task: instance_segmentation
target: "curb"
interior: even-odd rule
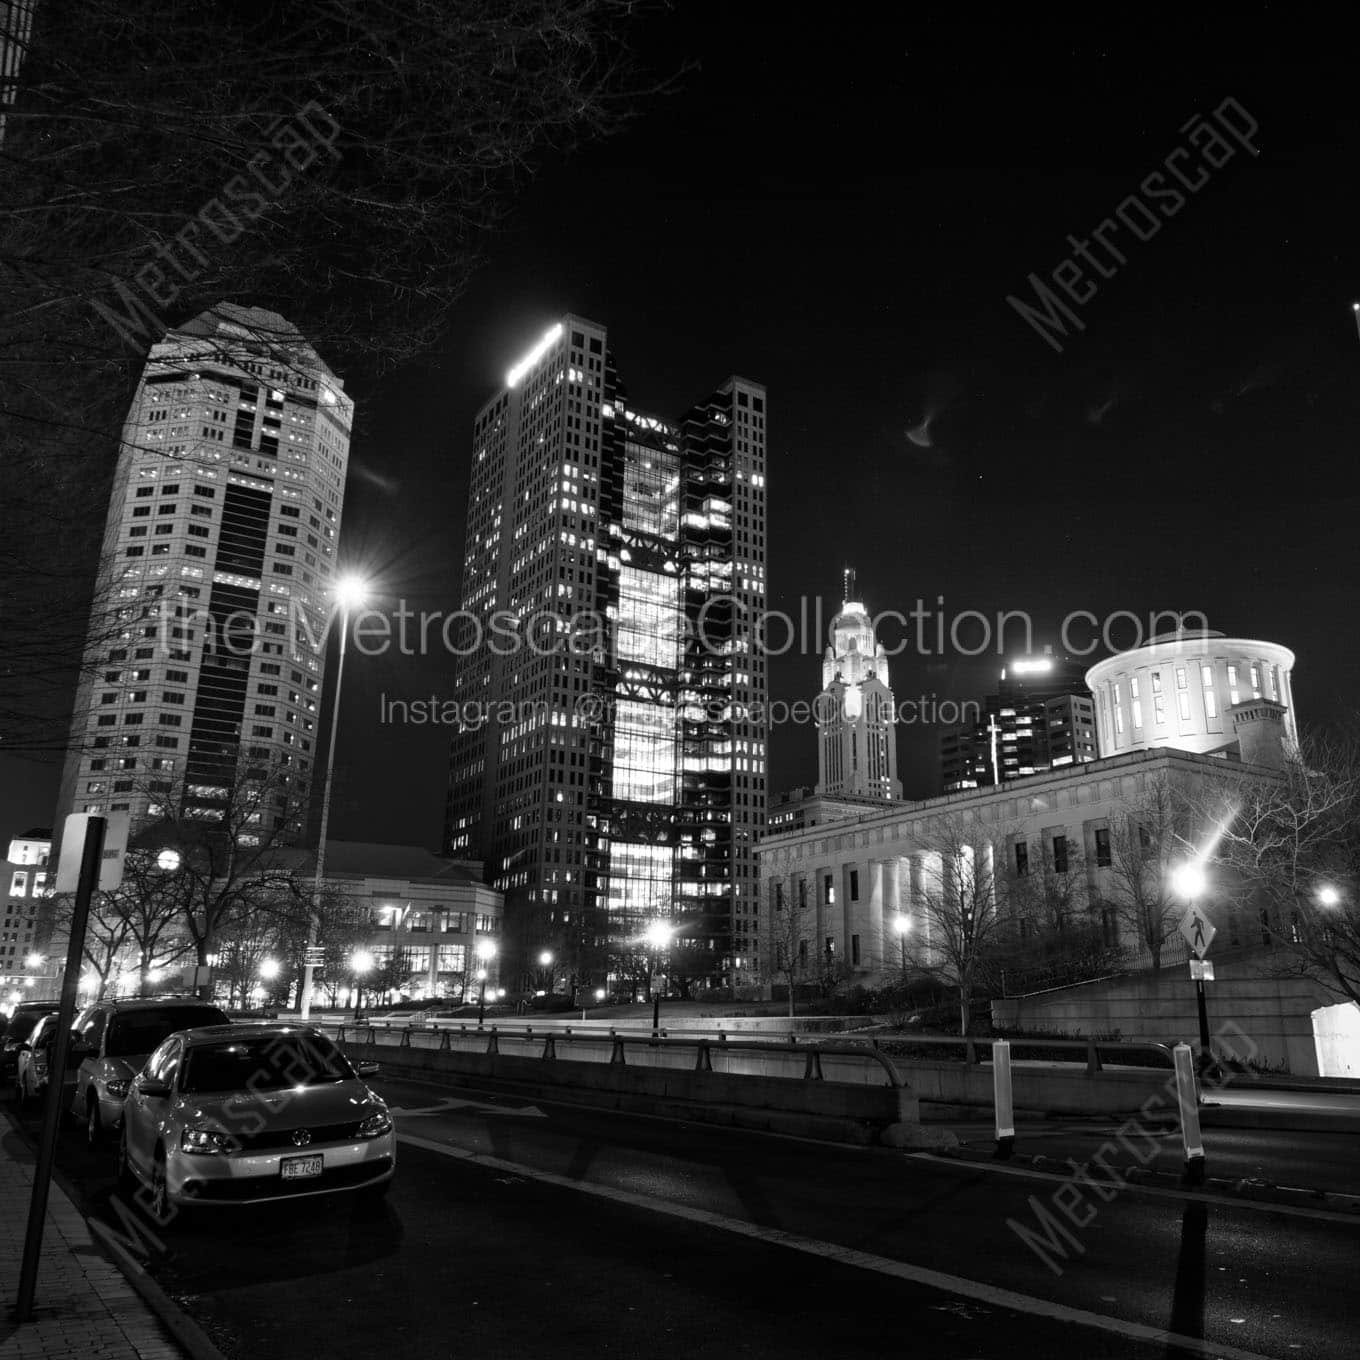
[[[117,1241],[112,1231],[100,1221],[87,1217],[86,1221],[94,1238],[176,1342],[192,1360],[228,1360],[202,1329],[161,1287],[135,1258]]]
[[[160,1323],[191,1360],[228,1360],[190,1316],[174,1302],[126,1249],[122,1247],[108,1226],[84,1212],[79,1196],[63,1170],[53,1165],[52,1180],[84,1220],[94,1240],[151,1310]],[[24,1143],[29,1143],[28,1134],[7,1104],[2,1109],[11,1129]]]

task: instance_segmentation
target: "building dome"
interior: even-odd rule
[[[1284,742],[1298,744],[1291,677],[1294,654],[1286,647],[1267,641],[1228,637],[1210,629],[1159,634],[1144,645],[1100,661],[1086,672],[1086,683],[1096,697],[1098,741],[1102,757],[1130,751],[1166,747],[1200,753],[1246,755],[1239,730],[1253,704],[1264,700],[1283,709],[1278,725]]]

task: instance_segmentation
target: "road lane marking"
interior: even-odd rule
[[[400,1142],[492,1170],[496,1170],[783,1247],[854,1268],[863,1269],[1010,1310],[1095,1329],[1158,1346],[1178,1348],[1190,1353],[1227,1360],[1274,1360],[1262,1354],[1078,1308],[779,1229],[768,1228],[728,1216],[611,1187],[576,1180],[547,1171],[410,1134],[397,1133]]]
[[[1224,1208],[1239,1209],[1343,1224],[1360,1228],[1360,1213],[1311,1208],[1218,1193],[1149,1185],[1139,1181],[1124,1181],[1121,1186],[1111,1182],[1102,1182],[1120,1193],[1184,1202],[1191,1200]],[[924,1161],[941,1168],[968,1169],[985,1175],[992,1174],[1023,1179],[1065,1183],[1073,1179],[1071,1172],[1052,1172],[992,1162],[975,1161],[967,1158],[941,1157],[928,1152],[906,1153],[910,1159]],[[1340,1196],[1349,1199],[1354,1196]]]

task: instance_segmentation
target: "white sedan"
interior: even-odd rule
[[[386,1192],[395,1169],[396,1143],[393,1122],[385,1104],[363,1081],[378,1070],[372,1064],[354,1068],[331,1040],[312,1027],[286,1024],[204,1027],[170,1036],[155,1052],[131,1086],[124,1109],[119,1175],[149,1187],[152,1214],[164,1222],[177,1207],[253,1203],[346,1190],[376,1196]]]

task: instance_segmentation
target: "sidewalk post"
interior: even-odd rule
[[[1179,1111],[1179,1123],[1183,1147],[1185,1180],[1189,1185],[1202,1185],[1205,1178],[1205,1153],[1201,1136],[1198,1109],[1198,1090],[1192,1052],[1188,1044],[1181,1042],[1173,1049]]]
[[[15,1321],[22,1324],[32,1320],[35,1289],[60,1117],[66,1067],[91,897],[100,875],[107,821],[103,816],[89,815],[87,824],[72,912],[68,950],[49,1069],[49,1077],[23,1253],[17,1301],[14,1310]]]
[[[1013,1153],[1015,1139],[1010,1044],[1008,1040],[1003,1039],[994,1041],[992,1058],[993,1066],[996,1139],[995,1158],[1008,1159]]]

